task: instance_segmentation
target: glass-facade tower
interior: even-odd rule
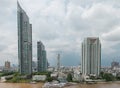
[[[31,74],[32,72],[32,24],[29,23],[29,19],[26,13],[21,7],[17,1],[17,16],[18,30],[18,54],[19,66],[19,70],[20,74]]]
[[[46,51],[44,46],[41,41],[38,41],[37,44],[37,58],[38,62],[37,66],[38,72],[42,72],[47,70],[47,64]]]

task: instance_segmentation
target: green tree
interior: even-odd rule
[[[117,81],[118,80],[120,80],[120,75],[118,73],[116,76]]]
[[[19,79],[16,77],[14,77],[9,81],[14,83],[18,82]]]
[[[50,82],[54,79],[52,77],[47,77],[46,81]]]
[[[67,76],[67,80],[68,82],[72,82],[72,75],[69,73]]]
[[[100,77],[103,78],[104,76],[104,72],[102,72],[104,71],[100,72]]]
[[[108,73],[105,73],[103,77],[106,81],[114,81],[115,79],[115,78],[112,74]]]

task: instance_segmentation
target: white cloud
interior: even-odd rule
[[[105,40],[115,42],[120,42],[120,27],[118,28],[117,28],[113,30],[109,31],[111,32],[104,33],[102,34],[102,38]]]
[[[76,57],[73,59],[80,58],[81,47],[81,43],[84,37],[91,36],[95,36],[100,37],[102,43],[102,47],[104,54],[104,55],[108,55],[114,53],[114,57],[116,55],[115,52],[119,51],[114,46],[118,46],[120,38],[119,34],[120,28],[120,9],[119,0],[90,0],[92,1],[86,0],[36,0],[19,0],[22,7],[26,12],[28,15],[30,19],[30,23],[32,23],[33,27],[33,57],[35,61],[37,51],[36,49],[37,41],[40,40],[45,44],[48,58],[52,64],[54,60],[52,59],[55,58],[56,53],[60,52],[64,52],[63,58],[67,61],[68,60],[66,55],[69,55],[73,53],[73,57],[71,58]],[[0,13],[1,11],[0,18],[0,41],[1,39],[0,48],[0,55],[2,59],[3,64],[4,60],[9,59],[13,62],[15,59],[17,63],[17,28],[16,5],[16,0],[11,0],[13,1],[7,0],[1,0],[0,3]],[[79,55],[77,56],[74,55]]]

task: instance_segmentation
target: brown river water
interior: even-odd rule
[[[97,83],[99,84],[79,84],[75,86],[67,87],[65,88],[120,88],[120,83],[99,83],[101,84]]]
[[[100,83],[102,84],[78,84],[75,86],[71,86],[65,88],[120,88],[120,83],[102,83],[104,84]],[[0,83],[0,88],[41,88],[43,84],[43,83],[32,84],[26,83]]]

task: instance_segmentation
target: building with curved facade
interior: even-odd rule
[[[32,24],[29,23],[29,18],[26,13],[21,7],[17,1],[17,16],[18,30],[18,54],[19,66],[19,70],[20,74],[31,74],[32,72]]]

